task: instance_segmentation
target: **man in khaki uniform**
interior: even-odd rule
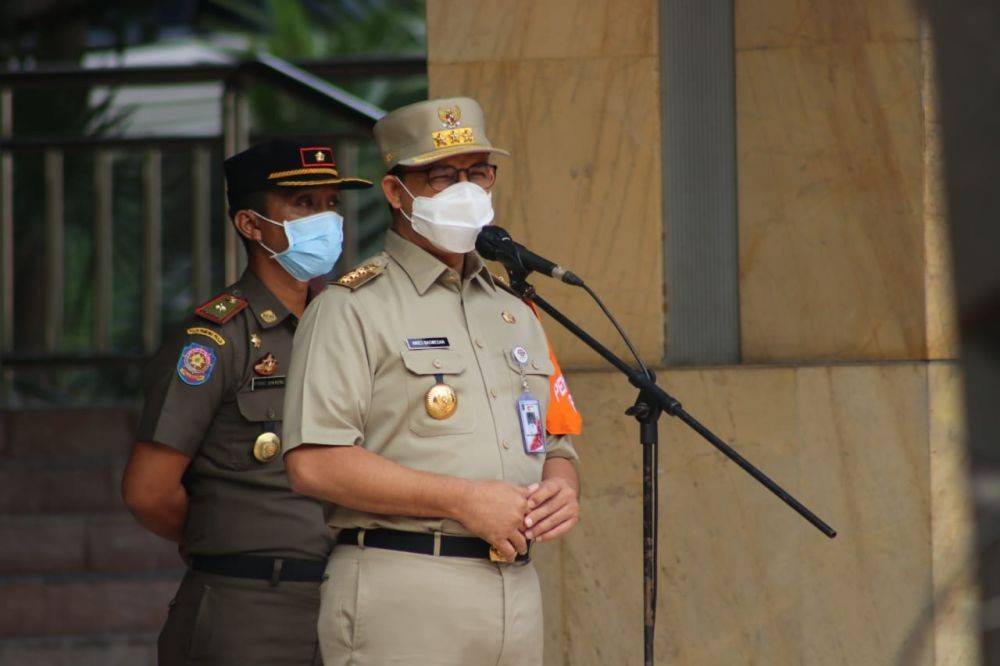
[[[368,181],[340,176],[330,148],[318,140],[296,141],[277,139],[253,147],[224,162],[231,217],[247,248],[248,268],[237,282],[198,308],[176,334],[170,337],[147,367],[142,421],[123,479],[123,498],[141,523],[153,532],[180,543],[190,567],[173,601],[159,641],[158,663],[162,666],[200,665],[207,666],[266,664],[273,666],[310,666],[319,662],[316,625],[319,609],[319,586],[333,541],[318,501],[292,492],[283,468],[280,441],[285,378],[298,317],[307,304],[309,279],[327,273],[339,256],[342,220],[336,212],[340,189],[371,186]]]
[[[490,195],[497,169],[488,158],[499,151],[485,138],[481,108],[473,99],[459,98],[416,103],[388,114],[375,127],[376,140],[389,172],[381,184],[394,216],[383,253],[340,279],[311,303],[296,334],[285,405],[285,464],[295,490],[328,501],[328,523],[339,531],[322,592],[319,632],[324,664],[508,664],[522,666],[542,663],[542,613],[538,580],[528,552],[531,542],[556,538],[570,530],[578,519],[576,453],[567,436],[543,436],[554,368],[541,325],[530,307],[498,286],[473,248],[479,229],[493,219]]]

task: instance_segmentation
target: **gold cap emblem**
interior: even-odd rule
[[[265,432],[258,436],[253,447],[253,455],[256,460],[263,463],[273,460],[279,454],[281,447],[280,439],[274,432]]]
[[[439,107],[437,111],[438,116],[441,121],[444,128],[449,129],[453,129],[461,124],[461,108],[457,105],[452,106]]]
[[[450,386],[442,382],[437,382],[427,392],[425,396],[425,408],[429,416],[438,420],[443,420],[451,417],[456,412],[458,398],[454,389]]]

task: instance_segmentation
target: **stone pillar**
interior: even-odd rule
[[[908,0],[821,2],[798,0],[735,0],[734,8],[740,365],[663,368],[668,288],[647,290],[650,279],[665,281],[663,165],[659,29],[660,1],[428,0],[429,68],[431,95],[470,95],[484,104],[493,142],[512,150],[512,158],[501,162],[497,221],[534,248],[574,269],[606,299],[670,391],[694,414],[841,532],[830,542],[683,425],[663,422],[661,459],[660,587],[657,647],[660,664],[972,664],[977,662],[963,419],[943,210],[940,204],[933,75],[926,36]],[[588,350],[546,321],[586,424],[578,443],[583,460],[583,521],[570,537],[536,549],[546,600],[546,664],[584,665],[642,663],[640,459],[635,424],[621,413],[635,397],[632,389]],[[583,294],[538,278],[539,291],[604,340],[615,342],[613,331]]]
[[[663,347],[662,253],[660,184],[659,97],[656,6],[653,1],[629,2],[476,2],[431,0],[428,4],[430,96],[470,95],[476,97],[486,111],[490,140],[512,152],[511,159],[498,158],[500,183],[495,194],[496,222],[529,247],[544,248],[581,275],[609,302],[645,358],[660,360]],[[596,331],[620,353],[627,351],[598,310],[569,287],[545,284],[546,293],[567,307],[567,314]],[[602,367],[599,358],[552,325],[549,331],[567,365]]]

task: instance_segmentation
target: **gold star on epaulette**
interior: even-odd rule
[[[369,262],[358,267],[352,270],[334,282],[335,284],[355,290],[383,272],[385,267],[384,263],[378,262]]]

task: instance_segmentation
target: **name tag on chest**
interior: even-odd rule
[[[252,378],[251,385],[251,391],[262,390],[260,389],[285,388],[286,376],[264,376]]]
[[[407,348],[411,350],[450,348],[448,337],[428,337],[426,338],[407,338]]]

